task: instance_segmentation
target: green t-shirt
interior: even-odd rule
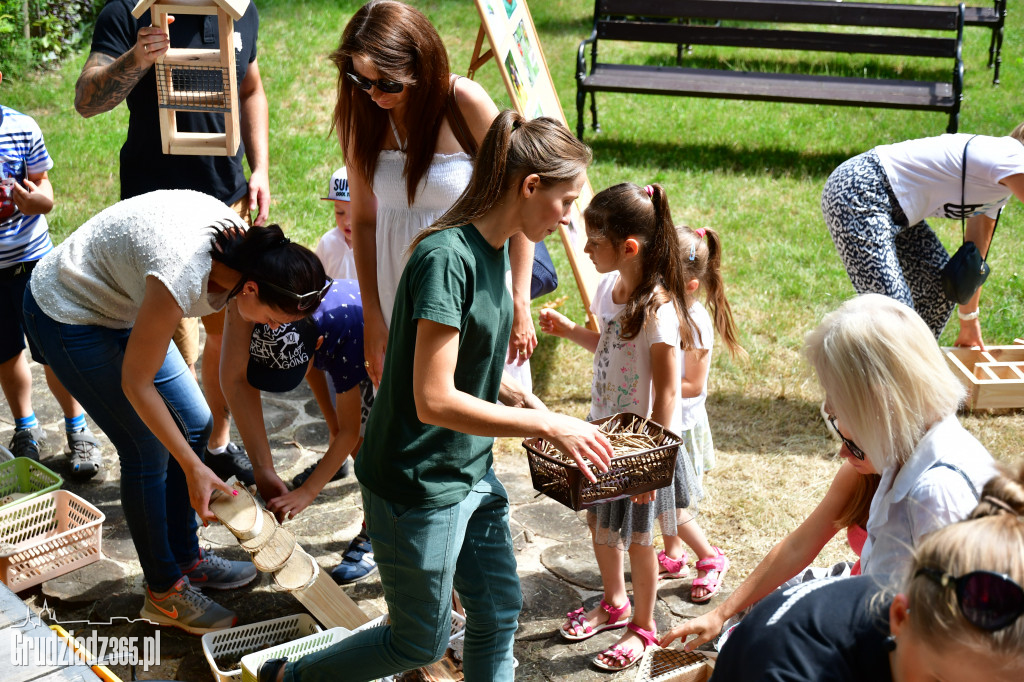
[[[361,484],[380,497],[405,505],[436,508],[462,501],[492,466],[493,438],[472,435],[421,423],[417,416],[412,383],[418,319],[425,319],[459,329],[459,348],[454,380],[457,389],[492,403],[497,399],[512,323],[512,300],[506,286],[506,273],[509,269],[507,245],[495,250],[471,224],[434,233],[418,244],[402,274],[397,291],[390,330],[383,376],[366,428],[365,441],[356,460],[356,474]]]

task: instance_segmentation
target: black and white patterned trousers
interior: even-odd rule
[[[834,243],[857,293],[881,293],[912,307],[923,319],[938,339],[955,305],[944,296],[940,279],[940,271],[950,258],[939,239],[925,221],[909,227],[876,152],[868,151],[844,162],[827,179],[821,199],[822,212]]]

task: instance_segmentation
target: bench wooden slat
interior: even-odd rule
[[[1004,14],[997,12],[995,8],[975,7],[965,7],[965,25],[980,26],[998,26],[1002,24],[1004,20]]]
[[[822,24],[943,30],[956,30],[957,7],[871,3],[826,2],[819,0],[598,0],[596,13],[600,16],[610,15],[733,20],[784,23]]]
[[[957,40],[950,38],[841,33],[749,28],[740,28],[674,24],[629,22],[598,23],[598,39],[693,45],[706,45],[874,54],[884,54],[929,57],[956,57]]]
[[[580,85],[581,90],[670,95],[683,95],[700,97],[859,106],[864,105],[885,108],[911,108],[924,110],[947,111],[954,103],[953,89],[950,83],[819,76],[814,75],[727,71],[708,69],[607,64],[598,63]]]

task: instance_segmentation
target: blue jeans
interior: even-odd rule
[[[151,590],[161,592],[170,588],[183,575],[177,564],[193,563],[198,556],[197,519],[191,507],[185,475],[179,464],[139,417],[121,388],[122,366],[130,329],[112,329],[98,326],[65,324],[55,321],[40,309],[28,287],[24,301],[24,317],[27,334],[61,382],[80,403],[115,446],[121,466],[120,483],[121,503],[145,578]],[[212,416],[199,387],[175,346],[169,343],[166,358],[153,381],[172,417],[195,453],[201,457],[212,428]]]
[[[452,587],[458,591],[467,615],[463,665],[466,682],[510,682],[514,679],[512,649],[522,598],[510,532],[508,496],[492,469],[461,503],[437,508],[410,507],[385,500],[362,487],[365,517],[390,616],[390,624],[360,632],[327,649],[305,656],[286,668],[285,682],[335,681],[342,670],[346,681],[370,680],[423,666],[443,657],[451,632]]]

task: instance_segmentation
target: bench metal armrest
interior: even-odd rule
[[[596,45],[597,35],[596,27],[589,36],[580,42],[577,53],[577,70],[576,77],[578,82],[582,82],[586,75],[586,64],[585,49],[588,44]]]

